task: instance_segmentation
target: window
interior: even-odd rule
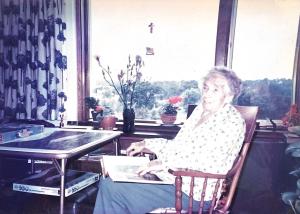
[[[166,0],[161,1],[115,0],[108,1],[102,0],[90,0],[90,62],[91,95],[99,98],[101,104],[111,106],[118,113],[122,113],[122,106],[113,90],[103,80],[100,69],[94,57],[96,55],[100,56],[102,64],[109,66],[116,78],[121,69],[125,69],[129,54],[133,59],[136,54],[141,55],[145,63],[142,71],[145,82],[140,85],[136,110],[137,118],[150,119],[158,119],[160,108],[169,96],[181,96],[185,99],[181,104],[181,114],[183,119],[186,114],[187,103],[196,103],[200,97],[197,83],[210,67],[214,66],[214,60],[219,0],[191,1],[176,0],[171,2]],[[239,105],[256,105],[260,106],[259,119],[279,119],[288,111],[292,98],[292,79],[300,5],[299,0],[239,0],[238,3],[234,43],[232,67],[243,80],[244,86],[242,93],[238,101]]]
[[[118,97],[111,88],[103,80],[100,69],[94,57],[96,55],[100,56],[101,63],[105,66],[109,66],[116,79],[121,69],[125,70],[129,54],[133,59],[136,54],[141,55],[146,65],[142,68],[143,82],[138,89],[138,101],[135,109],[137,118],[150,119],[159,119],[159,110],[168,97],[175,96],[181,96],[184,102],[180,102],[182,119],[186,117],[187,104],[196,103],[199,99],[198,81],[214,64],[214,60],[219,0],[192,1],[175,0],[171,1],[165,0],[144,1],[134,0],[91,0],[90,7],[90,63],[91,95],[97,97],[102,105],[109,105],[118,112],[122,113],[122,106],[118,101]]]
[[[232,69],[238,72],[244,83],[244,87],[243,92],[239,99],[239,104],[244,105],[257,105],[260,107],[259,118],[264,119],[268,118],[275,119],[280,119],[289,109],[292,98],[292,80],[298,25],[300,6],[300,1],[296,0],[239,0],[238,4],[234,45]]]

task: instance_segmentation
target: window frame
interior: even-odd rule
[[[293,73],[293,88],[292,103],[298,104],[297,105],[299,108],[300,106],[300,17],[299,15],[298,25],[298,29],[296,45],[295,52],[294,68]]]

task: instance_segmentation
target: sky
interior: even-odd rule
[[[215,38],[217,26],[218,0],[153,0],[149,1],[143,0],[91,0],[91,23],[90,27],[91,35],[91,68],[95,75],[92,79],[99,77],[99,70],[93,57],[98,54],[103,65],[108,65],[114,73],[118,73],[121,69],[125,70],[129,54],[133,57],[137,54],[141,55],[145,62],[143,73],[144,77],[150,80],[181,80],[200,79],[214,65]],[[291,78],[292,74],[300,9],[300,0],[238,0],[238,7],[233,60],[233,68],[243,80],[269,78]],[[146,46],[154,49],[154,55],[146,55]],[[150,22],[154,24],[152,34],[149,27]]]

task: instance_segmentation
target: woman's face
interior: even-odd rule
[[[230,99],[230,97],[228,94],[228,84],[225,78],[224,77],[215,75],[206,80],[203,85],[203,90],[202,103],[204,110],[212,112],[216,112],[219,109],[224,106],[226,100]]]

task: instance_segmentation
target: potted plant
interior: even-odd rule
[[[103,113],[103,107],[99,105],[99,100],[95,99],[97,98],[91,97],[85,97],[85,103],[86,107],[88,107],[91,111],[93,121],[94,121],[98,120],[96,119],[98,115],[102,115]]]
[[[291,175],[295,176],[297,181],[296,182],[294,191],[282,192],[281,197],[283,202],[290,207],[291,211],[286,212],[296,214],[300,213],[300,164],[299,160],[300,156],[300,142],[296,142],[298,143],[293,143],[288,146],[285,151],[285,155],[289,155],[296,159],[294,170],[289,173]]]
[[[297,106],[296,104],[292,104],[289,111],[288,111],[282,119],[283,125],[290,127],[293,126],[299,126],[300,124],[300,112],[299,114]]]
[[[182,98],[179,96],[174,96],[169,98],[168,99],[167,104],[164,105],[161,110],[161,119],[164,124],[174,124],[175,120],[176,122],[177,117],[178,103],[182,101]]]
[[[100,128],[104,129],[105,130],[113,130],[113,129],[116,125],[117,118],[114,116],[114,112],[113,111],[110,107],[106,106],[104,106],[103,109],[103,114],[96,119],[100,122]]]
[[[94,129],[102,128],[106,130],[111,130],[115,127],[117,119],[114,115],[114,113],[112,109],[108,106],[105,106],[99,105],[99,100],[93,97],[86,97],[85,99],[85,103],[87,107],[91,110],[92,117],[94,124],[93,122]]]

